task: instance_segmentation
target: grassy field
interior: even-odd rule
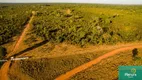
[[[62,74],[66,73],[66,72],[71,70],[74,68],[79,66],[96,58],[110,51],[117,49],[121,47],[124,47],[134,45],[134,43],[132,44],[124,44],[112,45],[105,45],[94,47],[95,46],[89,47],[91,46],[84,48],[80,48],[77,46],[69,45],[65,47],[65,44],[56,45],[52,50],[48,50],[48,46],[51,46],[46,44],[28,52],[25,53],[27,54],[23,56],[32,56],[32,58],[28,60],[17,61],[12,63],[13,64],[10,69],[9,74],[11,80],[27,78],[25,79],[33,78],[31,79],[47,80],[45,79],[51,80],[55,79],[57,77]],[[132,55],[131,51],[128,51],[131,53],[127,54],[128,53],[121,55],[125,58],[126,58],[126,54],[130,57],[130,61],[132,58],[131,54]],[[114,61],[114,65],[116,62],[120,60],[109,60],[113,62]],[[139,56],[141,52],[139,49]],[[98,74],[92,74],[93,76]],[[80,79],[78,77],[74,79]],[[101,66],[104,65],[106,64],[102,64]],[[114,68],[117,69],[117,66]],[[41,50],[45,50],[44,52]],[[121,60],[122,62],[124,59]],[[101,61],[104,62],[105,60]],[[100,71],[102,69],[101,67]],[[88,79],[90,78],[89,76]],[[100,66],[98,67],[100,68]],[[16,71],[15,69],[16,67]],[[86,78],[87,80],[87,77]]]
[[[94,80],[117,80],[118,78],[118,67],[123,65],[124,66],[141,66],[142,64],[142,49],[138,49],[138,55],[139,59],[135,60],[133,59],[132,55],[132,51],[122,52],[121,53],[107,59],[103,60],[99,63],[95,65],[94,65],[88,69],[77,74],[70,79],[73,80],[87,80],[85,79]]]
[[[98,53],[99,52],[94,52],[78,54],[64,56],[58,57],[49,58],[47,57],[48,58],[36,59],[31,59],[22,61],[18,61],[12,65],[11,69],[10,69],[9,73],[11,80],[15,80],[14,76],[15,77],[16,77],[20,79],[25,75],[18,76],[20,75],[16,74],[18,75],[12,74],[19,71],[18,70],[22,72],[22,73],[27,75],[33,78],[33,79],[40,80],[52,80],[59,76],[60,75],[78,66],[91,60],[96,58],[101,55],[102,55],[108,51],[101,51]],[[14,69],[16,68],[17,70]]]

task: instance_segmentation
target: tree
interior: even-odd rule
[[[6,48],[2,47],[1,45],[0,48],[0,59],[2,59],[7,53]]]
[[[0,60],[4,58],[3,57],[7,54],[6,48],[5,48],[1,46],[0,47]],[[0,62],[0,69],[3,64],[3,62]]]
[[[133,58],[136,58],[137,54],[138,56],[138,52],[137,48],[135,48],[132,50]]]

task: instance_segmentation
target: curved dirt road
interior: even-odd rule
[[[7,75],[11,61],[6,61],[8,62],[5,62],[1,68],[0,75],[0,80],[9,80],[8,76]]]
[[[65,73],[66,74],[63,74],[56,78],[55,80],[67,80],[68,79],[79,72],[80,72],[92,66],[93,65],[98,63],[103,59],[107,58],[116,54],[118,54],[123,51],[131,50],[135,48],[142,48],[142,45],[139,44],[139,45],[132,46],[120,48],[107,53],[101,56],[96,59],[93,60],[78,67],[73,69],[73,70],[70,71]]]
[[[34,17],[34,14],[36,13],[32,13],[32,16],[29,21],[22,33],[18,40],[17,41],[12,52],[6,56],[8,58],[13,55],[16,50],[18,49],[19,45],[23,39],[27,30],[29,29],[30,25],[31,22]],[[2,65],[2,66],[0,70],[0,80],[9,80],[8,74],[10,63],[11,65],[11,61],[10,60],[6,62]]]

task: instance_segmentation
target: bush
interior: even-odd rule
[[[0,59],[4,59],[2,58],[7,54],[6,49],[6,48],[0,46]]]
[[[6,48],[0,46],[0,60],[3,59],[7,52],[6,53]],[[0,69],[3,64],[3,62],[0,62]]]

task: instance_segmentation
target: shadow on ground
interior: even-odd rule
[[[34,45],[34,46],[28,48],[24,50],[13,55],[11,56],[17,56],[29,51],[30,51],[43,45],[47,43],[49,41],[46,40],[44,41],[43,41]]]

